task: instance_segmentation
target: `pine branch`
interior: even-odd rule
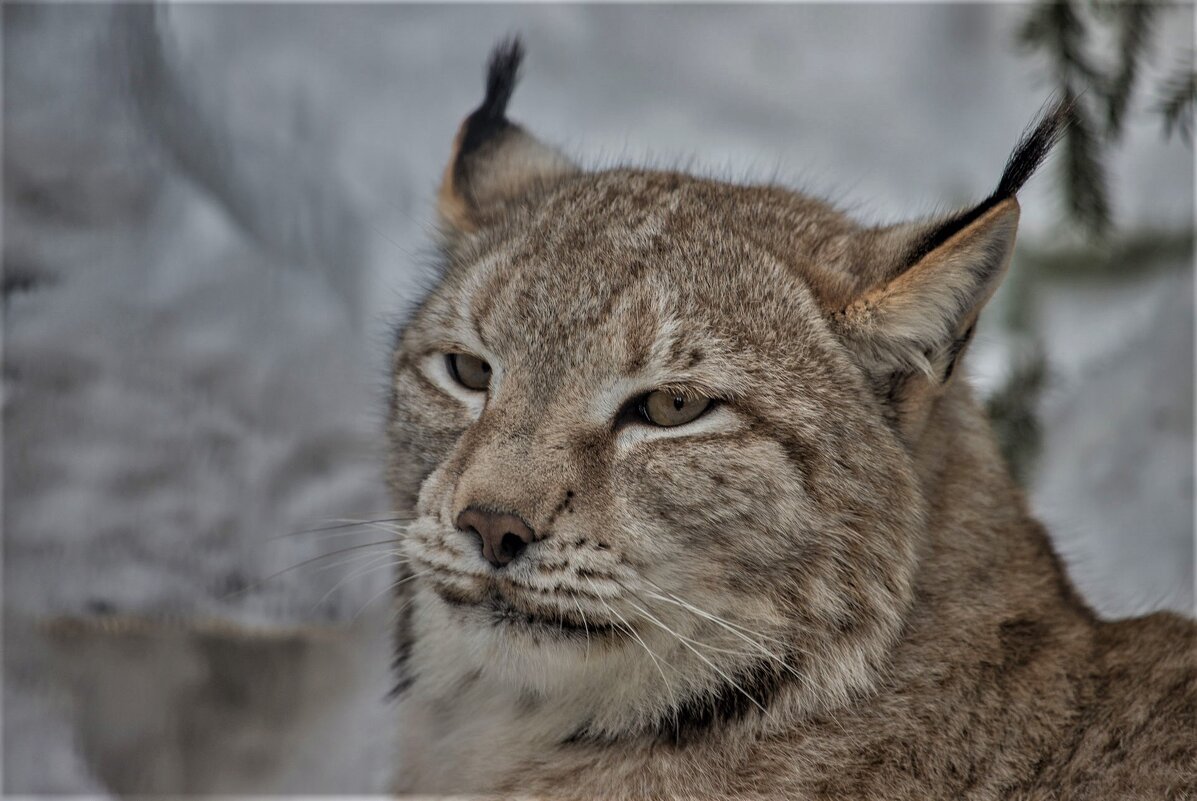
[[[1104,235],[1110,221],[1110,210],[1104,166],[1101,157],[1103,143],[1086,105],[1082,102],[1083,88],[1103,87],[1109,82],[1090,62],[1084,51],[1084,44],[1088,36],[1087,24],[1072,0],[1044,0],[1032,7],[1018,34],[1023,45],[1045,52],[1051,62],[1057,91],[1070,107],[1071,121],[1063,140],[1064,158],[1060,160],[1065,207],[1069,217],[1097,236]]]
[[[1179,69],[1164,82],[1160,100],[1153,110],[1161,115],[1163,119],[1165,137],[1171,137],[1174,131],[1179,131],[1182,136],[1191,141],[1193,133],[1194,105],[1197,100],[1197,73],[1193,69],[1190,62]]]
[[[1111,216],[1105,169],[1101,161],[1102,144],[1088,108],[1073,95],[1071,89],[1065,89],[1064,96],[1070,107],[1071,120],[1062,143],[1063,153],[1061,164],[1065,205],[1069,215],[1094,235],[1103,236],[1109,227]]]
[[[1112,78],[1108,80],[1102,94],[1106,102],[1106,136],[1116,140],[1121,136],[1126,114],[1138,73],[1139,64],[1149,49],[1157,7],[1151,4],[1139,2],[1126,2],[1106,7],[1118,29],[1118,43],[1119,65]]]
[[[1101,83],[1102,75],[1090,62],[1084,51],[1084,44],[1088,37],[1088,31],[1085,23],[1072,0],[1043,0],[1032,8],[1018,35],[1021,42],[1032,49],[1045,50],[1055,63],[1057,84],[1075,84],[1090,86]]]
[[[1033,467],[1042,445],[1042,432],[1037,413],[1037,408],[1048,378],[1047,360],[1042,346],[1038,344],[1031,353],[1017,361],[1005,384],[987,399],[986,407],[1002,451],[1016,479],[1025,486],[1029,481]]]

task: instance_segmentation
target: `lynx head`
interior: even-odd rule
[[[411,680],[434,683],[463,675],[578,708],[584,736],[609,737],[650,730],[672,733],[780,703],[808,710],[833,707],[873,685],[904,622],[927,509],[921,460],[944,403],[967,392],[954,377],[981,307],[994,291],[1011,257],[1018,215],[1017,192],[1061,131],[1067,109],[1054,109],[1018,145],[995,192],[977,206],[943,218],[881,228],[861,226],[823,203],[775,186],[742,186],[640,168],[586,171],[506,118],[521,52],[514,41],[492,55],[484,103],[461,124],[439,196],[444,262],[438,284],[402,332],[394,354],[391,483],[397,502],[417,516],[401,541],[408,562],[400,634]]]

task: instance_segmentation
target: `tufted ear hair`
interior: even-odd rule
[[[1023,137],[1007,162],[997,189],[980,204],[946,218],[874,229],[865,234],[873,261],[864,282],[866,289],[832,317],[838,330],[857,349],[866,365],[880,370],[919,371],[935,382],[947,380],[982,308],[995,292],[1008,267],[1012,255],[1020,209],[1015,195],[1065,132],[1072,106],[1062,102],[1049,108]]]
[[[1016,194],[1062,136],[1072,113],[1069,104],[1059,103],[1050,107],[1024,135],[1008,161],[996,190],[978,205],[943,219],[874,229],[866,233],[866,251],[876,258],[864,283],[867,288],[832,316],[833,325],[895,404],[914,390],[936,389],[946,384],[971,337],[980,311],[997,289],[1009,265],[1014,246],[1019,213]]]
[[[833,317],[834,323],[868,368],[879,371],[920,372],[929,379],[943,381],[950,377],[953,364],[970,334],[981,309],[996,290],[1007,269],[1013,250],[1019,214],[1017,199],[1010,197],[995,203],[961,229],[950,234],[884,282],[864,292]],[[914,239],[904,250],[923,250],[924,226],[916,225],[884,230],[885,237]]]
[[[501,212],[503,206],[578,171],[577,167],[556,149],[540,142],[506,117],[506,109],[517,82],[524,49],[517,37],[499,43],[492,52],[488,66],[484,101],[462,123],[454,140],[451,158],[444,172],[437,203],[438,216],[447,235],[467,234],[480,229]]]

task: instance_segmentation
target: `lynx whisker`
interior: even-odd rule
[[[649,656],[661,676],[664,685],[669,692],[672,699],[671,708],[676,708],[677,702],[676,695],[673,690],[673,686],[665,674],[658,657],[649,647],[630,623],[621,614],[605,601],[599,600],[609,613],[616,617],[623,625],[628,632],[641,646]]]
[[[392,568],[404,564],[404,562],[393,560],[392,554],[372,555],[366,555],[369,560],[366,565],[355,570],[340,578],[317,603],[313,605],[313,612],[332,596],[339,588],[349,581],[358,579],[383,568]]]
[[[786,659],[768,649],[758,641],[752,639],[748,634],[753,634],[771,642],[775,642],[784,647],[791,647],[765,635],[745,629],[675,597],[669,598],[652,593],[648,593],[651,597],[674,604],[689,612],[719,625],[757,650],[762,655],[774,661],[792,676],[805,684],[809,683],[809,677],[800,672]]]
[[[730,685],[741,693],[767,716],[770,712],[757,699],[745,690],[725,671],[701,653],[686,640],[649,613],[644,619],[677,638],[678,642],[689,650],[709,667],[725,679]]]
[[[783,647],[789,647],[790,644],[756,631],[739,625],[706,611],[675,595],[664,590],[654,583],[647,579],[642,580],[661,591],[665,595],[649,592],[647,594],[657,599],[683,607],[698,615],[727,628],[740,632],[744,635],[750,635]]]
[[[416,514],[373,519],[331,518],[326,519],[331,525],[322,526],[294,531],[269,537],[266,541],[273,541],[311,534],[325,534],[329,532],[344,532],[340,534],[334,534],[330,536],[351,536],[359,532],[347,532],[343,530],[389,523],[409,523],[417,518]],[[394,530],[401,530],[400,526]]]
[[[389,585],[379,592],[369,598],[357,611],[351,619],[351,621],[356,621],[364,612],[369,606],[385,595],[394,592],[405,584],[416,579],[427,575],[435,571],[430,569],[406,577]],[[402,611],[407,605],[411,603],[412,599],[408,599],[408,601],[396,611]]]
[[[342,548],[312,557],[272,574],[261,580],[260,584],[273,580],[281,576],[315,563],[344,554],[370,548],[377,548],[395,544],[393,539],[384,540],[358,544]]]
[[[336,550],[332,552],[318,555],[307,559],[271,574],[255,582],[251,582],[246,586],[222,596],[220,600],[228,600],[262,588],[269,582],[307,566],[342,554],[369,548],[375,548],[395,544],[393,539],[359,544]],[[334,567],[345,562],[331,564]]]
[[[584,609],[576,597],[570,596],[581,617],[586,638],[586,647],[584,661],[589,662],[591,641],[590,640],[590,634],[587,620]]]
[[[711,652],[736,656],[755,656],[753,652],[724,648],[685,636],[667,626],[647,609],[629,600],[629,604],[648,620],[663,628],[680,641],[689,643],[696,646],[705,648]]]
[[[402,557],[401,553],[397,551],[391,551],[380,554],[372,553],[354,554],[334,562],[316,567],[312,571],[313,575],[322,573],[342,567],[355,564],[364,560],[371,560],[381,558],[388,556],[395,557]],[[401,558],[397,558],[395,563],[399,564],[404,563],[409,560]]]

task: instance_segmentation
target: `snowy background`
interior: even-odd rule
[[[731,179],[779,178],[876,220],[896,219],[979,199],[993,187],[1010,148],[1049,92],[1044,66],[1013,46],[1024,5],[660,6],[184,6],[165,15],[167,54],[200,124],[168,136],[130,102],[127,17],[107,6],[3,6],[3,418],[4,790],[10,793],[370,793],[385,790],[391,732],[387,705],[386,550],[378,545],[317,558],[387,536],[368,527],[296,534],[341,519],[387,518],[381,466],[388,328],[418,298],[430,240],[431,202],[457,123],[480,99],[482,62],[499,36],[521,31],[530,53],[511,115],[590,166],[623,162],[686,167]],[[972,354],[972,377],[985,392],[997,391],[1032,341],[1045,348],[1049,375],[1038,405],[1044,436],[1028,490],[1089,600],[1106,616],[1193,607],[1193,150],[1175,137],[1168,142],[1140,103],[1110,164],[1119,234],[1181,243],[1101,270],[1062,267],[1085,251],[1061,233],[1053,177],[1044,174],[1025,190],[1016,288],[1000,295]],[[1162,45],[1192,53],[1192,7],[1168,15]],[[205,158],[178,152],[179,138],[207,152]]]

